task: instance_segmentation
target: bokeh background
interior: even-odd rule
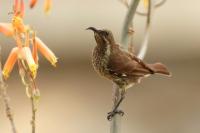
[[[53,7],[51,14],[47,16],[43,13],[43,1],[41,0],[33,11],[27,8],[25,22],[29,24],[37,30],[37,33],[48,46],[55,52],[59,59],[58,67],[52,68],[49,63],[41,57],[39,73],[37,79],[37,85],[41,92],[41,98],[38,105],[37,124],[37,133],[53,133],[57,132],[62,133],[104,133],[109,132],[109,123],[106,119],[106,114],[111,110],[112,84],[108,81],[99,77],[93,70],[91,63],[91,52],[95,45],[95,41],[92,33],[85,30],[87,27],[92,26],[99,28],[107,28],[113,31],[117,41],[119,41],[123,22],[127,9],[117,0],[54,0]],[[199,133],[200,127],[200,41],[200,15],[199,0],[168,0],[165,5],[155,11],[153,19],[153,25],[149,47],[145,61],[151,63],[159,61],[167,65],[173,74],[172,78],[157,76],[153,76],[144,80],[141,84],[135,86],[128,91],[126,99],[122,105],[123,109],[126,113],[122,121],[122,129],[123,133]],[[31,131],[30,123],[31,115],[31,111],[30,102],[25,93],[25,89],[21,83],[16,67],[11,76],[7,81],[8,86],[8,92],[11,99],[10,102],[17,127],[19,133],[27,133]],[[143,35],[145,22],[145,18],[140,16],[136,16],[135,21],[135,47],[136,51],[139,49]],[[12,1],[2,0],[0,3],[0,22],[7,22],[11,20],[11,16],[7,13],[11,11]],[[9,122],[5,115],[3,102],[1,98],[0,107],[0,133],[11,133]],[[3,61],[7,57],[9,52],[15,45],[13,40],[0,35],[0,41],[3,51]]]

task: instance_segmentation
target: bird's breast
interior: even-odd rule
[[[102,48],[97,46],[93,51],[92,62],[94,69],[102,76],[108,76],[109,72],[107,67],[108,65],[110,53],[110,49],[107,47]]]

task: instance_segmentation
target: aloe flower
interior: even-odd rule
[[[30,0],[29,6],[31,7],[29,8],[33,8],[37,2],[37,0]]]
[[[20,17],[24,17],[25,9],[24,5],[24,1],[22,0],[14,0],[14,4],[13,9],[14,7],[13,11],[14,9],[14,14],[15,16],[19,15]]]
[[[4,66],[3,71],[4,72],[2,72],[5,79],[7,79],[9,76],[17,60],[25,60],[27,62],[29,69],[31,73],[31,76],[34,77],[36,76],[37,69],[38,67],[34,60],[32,56],[31,51],[29,47],[24,47],[18,48],[20,47],[17,47],[13,48]]]
[[[144,4],[144,7],[147,8],[149,3],[149,0],[143,0]]]
[[[47,13],[51,10],[52,4],[52,0],[45,0],[44,3],[44,12]],[[30,8],[34,8],[38,1],[39,0],[30,0],[29,4]]]
[[[9,77],[9,74],[12,70],[17,60],[18,52],[19,49],[16,47],[17,48],[13,48],[12,51],[11,51],[9,56],[4,66],[3,74],[5,78]]]
[[[14,15],[11,23],[0,23],[0,32],[7,36],[12,37],[13,37],[15,41],[17,46],[12,49],[6,62],[3,69],[3,75],[6,80],[9,76],[14,66],[17,61],[22,61],[26,63],[30,72],[32,77],[35,78],[37,73],[38,65],[38,51],[54,66],[56,66],[57,60],[57,59],[54,53],[37,37],[36,37],[35,33],[29,26],[24,24],[23,20],[24,12],[24,5],[23,0],[17,1],[19,0],[15,0],[14,9]],[[32,50],[30,49],[30,45],[32,45]]]

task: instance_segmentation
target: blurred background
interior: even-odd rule
[[[58,66],[54,69],[42,56],[40,59],[40,67],[37,79],[37,85],[41,92],[41,98],[38,105],[37,120],[37,133],[53,133],[57,132],[62,133],[104,133],[109,132],[109,123],[106,119],[107,112],[111,111],[112,101],[112,84],[108,81],[98,76],[94,71],[91,64],[91,56],[92,50],[96,44],[92,33],[85,30],[87,27],[92,26],[99,28],[106,28],[112,30],[117,41],[120,41],[121,30],[127,9],[117,0],[65,0],[53,1],[53,8],[51,14],[46,16],[43,12],[43,1],[41,0],[34,10],[26,9],[25,23],[29,24],[36,30],[39,37],[55,52],[59,59]],[[122,121],[122,133],[199,133],[200,127],[200,51],[200,15],[199,0],[167,0],[165,5],[156,10],[153,19],[153,25],[149,47],[145,61],[149,63],[161,62],[167,65],[169,69],[174,75],[170,78],[159,76],[153,76],[144,80],[141,84],[135,86],[128,91],[126,98],[121,107],[126,113]],[[25,93],[25,89],[20,80],[16,67],[7,82],[11,105],[17,127],[19,133],[27,133],[31,131],[30,123],[31,115],[31,110],[30,101]],[[135,29],[134,39],[136,52],[139,48],[143,37],[145,22],[145,18],[137,15],[134,21]],[[12,16],[7,14],[12,10],[12,1],[1,0],[0,5],[0,22],[6,22],[10,21]],[[0,107],[0,133],[11,133],[9,122],[5,115],[5,109],[1,98]],[[6,59],[11,49],[15,44],[12,40],[0,34],[0,41],[3,51],[3,62]],[[25,5],[28,6],[28,0]]]

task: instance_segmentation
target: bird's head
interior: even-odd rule
[[[86,29],[88,30],[92,30],[94,32],[94,36],[97,43],[97,44],[101,44],[99,45],[104,44],[111,45],[115,43],[114,38],[112,32],[106,29],[99,30],[93,27],[90,27]]]

